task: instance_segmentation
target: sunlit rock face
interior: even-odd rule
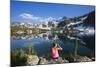
[[[27,61],[27,65],[37,65],[39,61],[39,60],[38,56],[34,55],[28,55]]]

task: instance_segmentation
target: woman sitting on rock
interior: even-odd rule
[[[60,47],[60,45],[56,43],[54,43],[52,49],[52,57],[56,62],[58,58],[59,59],[60,58],[59,55],[58,51],[60,50],[64,50]]]

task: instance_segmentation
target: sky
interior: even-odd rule
[[[58,19],[64,16],[71,18],[74,17],[83,15],[92,11],[96,9],[95,8],[94,6],[84,5],[79,5],[65,4],[61,4],[47,3],[33,2],[16,1],[11,1],[11,6],[10,4],[11,9],[10,7],[11,11],[11,22],[14,22],[12,21],[17,22],[30,22],[35,23],[40,21],[54,19]]]

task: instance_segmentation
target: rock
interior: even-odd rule
[[[62,59],[61,57],[55,60],[53,59],[49,60],[49,64],[56,64],[65,63],[69,63],[69,61],[65,59]]]
[[[48,64],[48,62],[45,58],[41,57],[38,59],[40,59],[39,62],[40,65],[44,64]]]
[[[69,61],[65,59],[62,59],[62,57],[59,57],[57,61],[60,63],[68,63]]]
[[[68,60],[69,63],[71,63],[75,61],[76,60],[72,57],[68,57],[64,59],[67,60]]]
[[[65,59],[64,58],[63,63],[69,63],[69,61]]]
[[[91,60],[94,61],[95,61],[95,57],[91,57]]]
[[[52,58],[49,62],[49,64],[55,64],[56,63]]]
[[[38,56],[34,55],[28,55],[27,61],[27,65],[37,65],[39,61],[39,60]]]
[[[78,57],[76,60],[76,61],[81,62],[89,62],[93,61],[89,58],[85,56],[83,57]]]

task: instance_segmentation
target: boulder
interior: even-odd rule
[[[63,63],[69,63],[69,61],[65,59],[64,58]]]
[[[28,55],[27,61],[27,65],[37,65],[39,61],[39,60],[38,56],[34,55]]]
[[[85,56],[84,57],[80,56],[82,57],[78,57],[76,60],[79,62],[91,62],[93,60]]]
[[[44,64],[48,64],[48,62],[45,58],[41,57],[38,59],[40,59],[39,62],[40,65]]]

